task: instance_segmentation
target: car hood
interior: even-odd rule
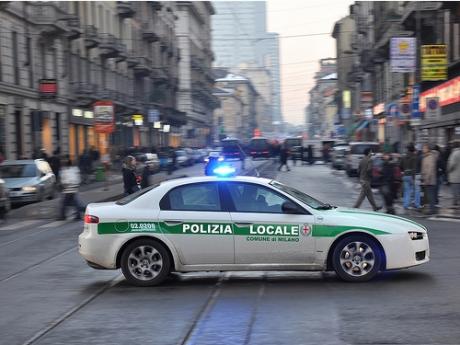
[[[4,178],[5,184],[9,189],[14,188],[21,188],[25,186],[33,186],[37,184],[38,184],[38,179],[35,177],[26,177],[22,178]]]
[[[322,211],[324,214],[324,224],[328,226],[333,225],[343,228],[342,230],[363,229],[368,231],[376,235],[391,234],[399,234],[406,233],[409,231],[419,231],[426,232],[427,229],[422,225],[410,219],[388,214],[351,208],[338,207],[334,209]]]

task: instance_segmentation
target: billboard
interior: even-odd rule
[[[415,72],[416,64],[416,38],[412,37],[391,37],[390,52],[390,58],[391,72],[408,73]]]
[[[94,128],[96,133],[112,133],[114,130],[114,106],[112,101],[98,101],[94,103]]]
[[[447,45],[440,44],[438,45],[421,45],[421,81],[430,81],[447,80]]]

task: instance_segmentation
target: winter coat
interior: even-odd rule
[[[360,161],[359,168],[359,180],[363,182],[369,182],[371,181],[372,171],[372,160],[370,156],[366,156]]]
[[[124,164],[122,171],[123,176],[124,190],[125,194],[131,194],[136,192],[139,190],[139,186],[137,182],[137,177],[134,169],[131,168],[125,165]]]
[[[415,175],[417,171],[417,160],[418,158],[416,153],[414,153],[408,152],[403,158],[401,162],[401,168],[404,173],[405,176],[415,176]]]
[[[437,184],[437,162],[438,154],[433,151],[428,152],[430,153],[424,154],[422,161],[421,173],[422,177],[422,184],[426,186],[433,186]]]
[[[66,167],[62,169],[61,168],[60,174],[62,189],[62,193],[66,194],[71,193],[77,193],[81,180],[80,175],[80,171],[78,167]]]
[[[449,182],[452,183],[460,183],[460,148],[456,148],[450,155],[448,160],[447,167]]]

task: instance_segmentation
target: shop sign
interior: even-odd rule
[[[387,111],[386,109],[387,116],[389,119],[394,118],[399,118],[399,104],[394,102],[387,105]]]
[[[83,111],[81,109],[73,108],[72,111],[72,116],[78,117],[82,117],[83,115]]]
[[[415,72],[416,60],[416,39],[413,37],[391,37],[390,52],[390,58],[391,72],[408,73]]]
[[[447,80],[447,45],[422,45],[421,50],[421,77],[422,81],[430,81]]]
[[[84,111],[84,118],[91,119],[95,118],[94,117],[94,115],[93,111]]]
[[[426,98],[426,103],[425,120],[435,121],[438,120],[441,114],[441,108],[439,102],[439,97],[428,97],[430,98]]]
[[[134,114],[133,116],[132,114],[132,119],[135,125],[140,126],[144,125],[143,124],[143,115],[138,114]]]
[[[373,107],[373,113],[374,115],[378,115],[384,112],[385,108],[385,104],[383,103],[381,103]]]
[[[420,115],[419,105],[420,99],[420,85],[418,84],[414,84],[412,90],[412,100],[411,119],[420,119],[421,116]]]
[[[425,111],[426,107],[426,98],[431,97],[439,97],[439,102],[441,107],[444,106],[455,103],[460,102],[460,76],[443,83],[424,92],[420,96],[420,111]]]
[[[342,99],[343,107],[347,109],[351,108],[351,94],[350,90],[344,90],[342,95]]]
[[[170,126],[169,124],[165,124],[163,127],[163,132],[167,133],[170,132]]]
[[[112,133],[114,129],[114,106],[112,101],[98,101],[94,103],[94,124],[95,132],[100,133]]]
[[[407,102],[401,102],[400,100],[399,106],[400,118],[403,119],[410,119],[411,113],[411,105]]]
[[[153,128],[158,129],[162,128],[161,127],[161,121],[157,121],[155,122],[154,123]]]
[[[44,98],[49,99],[55,98],[57,94],[57,83],[56,79],[40,79],[39,84],[39,88],[40,98]]]

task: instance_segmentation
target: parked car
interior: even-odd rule
[[[4,180],[0,178],[0,219],[5,219],[6,215],[9,211],[11,207],[10,199],[9,196],[9,192],[8,188],[7,188]]]
[[[4,161],[0,166],[0,174],[9,190],[10,199],[12,203],[16,203],[42,201],[46,198],[54,198],[56,190],[56,179],[48,163],[42,159],[37,159],[33,160],[24,160]]]
[[[157,154],[151,153],[145,153],[137,156],[137,161],[141,164],[139,164],[141,169],[146,165],[152,165],[154,169],[155,173],[156,172],[160,171],[160,161]]]
[[[187,152],[186,150],[176,150],[176,161],[179,166],[189,166],[193,165],[192,159],[193,159]]]
[[[341,145],[337,146],[334,146],[331,151],[331,158],[332,166],[334,169],[338,169],[340,170],[345,169],[346,161],[346,156],[349,152],[350,148],[348,145]]]
[[[190,153],[194,164],[195,163],[200,163],[202,160],[201,156],[201,152],[197,149],[191,149],[191,151]]]
[[[369,148],[375,153],[379,153],[380,144],[377,142],[349,142],[350,150],[348,156],[347,154],[346,165],[346,172],[348,176],[358,175],[358,171],[360,162],[364,156],[364,151]]]

